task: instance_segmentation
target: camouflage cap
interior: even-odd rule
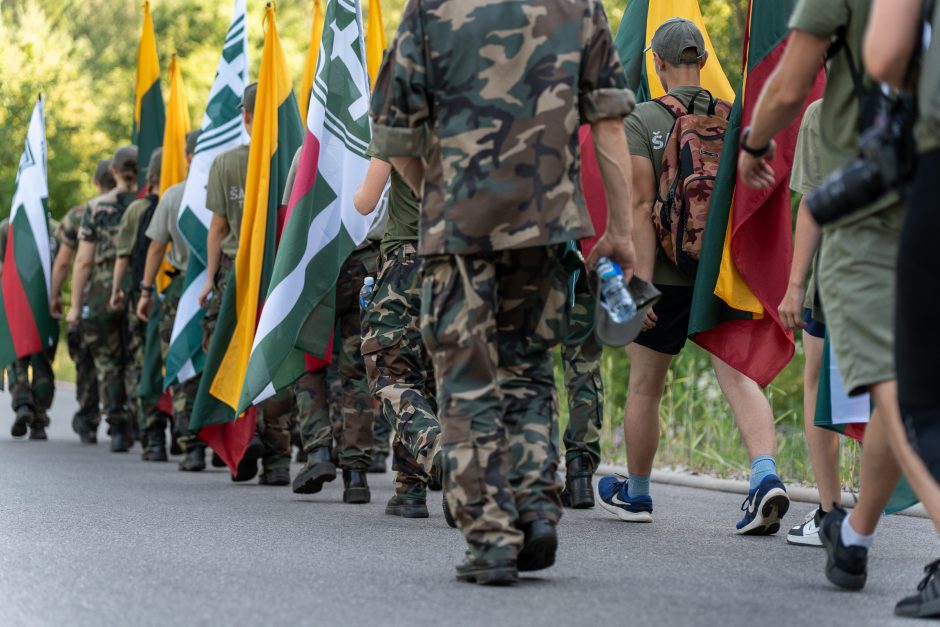
[[[247,86],[245,89],[240,107],[250,114],[253,114],[255,103],[258,84],[259,83],[255,82]]]
[[[660,58],[671,65],[698,64],[706,54],[706,50],[703,36],[699,28],[691,21],[685,18],[675,17],[666,21],[658,27],[653,36],[650,47]],[[694,58],[683,54],[687,50],[692,49],[696,52]]]
[[[201,130],[197,129],[189,133],[186,137],[186,143],[185,152],[190,155],[194,155],[198,140],[201,134]]]
[[[112,159],[101,159],[98,164],[93,177],[95,181],[102,182],[110,170],[112,163]]]
[[[118,172],[123,170],[132,164],[135,169],[137,167],[138,151],[137,147],[134,145],[125,145],[118,149],[115,153],[112,159],[112,165]]]

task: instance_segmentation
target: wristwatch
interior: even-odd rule
[[[141,282],[139,286],[140,289],[143,294],[152,294],[154,290],[154,285],[147,285],[143,282]]]
[[[760,158],[766,155],[769,151],[770,147],[770,142],[761,148],[756,149],[748,146],[747,141],[750,135],[751,127],[749,126],[744,129],[741,137],[740,146],[741,150],[756,158]]]

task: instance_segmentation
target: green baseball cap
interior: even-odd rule
[[[649,49],[653,50],[660,58],[671,65],[694,64],[699,63],[706,53],[704,38],[699,28],[691,21],[684,18],[676,17],[668,20],[659,26],[653,35]],[[695,58],[683,57],[683,53],[689,49],[695,49]]]
[[[259,83],[255,82],[247,86],[245,89],[240,107],[250,114],[253,114],[255,105],[256,95]]]

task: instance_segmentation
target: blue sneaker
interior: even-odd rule
[[[624,521],[631,522],[652,522],[652,500],[650,496],[630,497],[628,493],[628,479],[612,475],[602,477],[598,483],[597,494],[602,507]]]
[[[789,507],[790,502],[784,485],[776,475],[771,475],[762,480],[757,488],[750,491],[740,509],[746,513],[736,526],[739,535],[770,535],[776,533],[780,528],[780,522]]]

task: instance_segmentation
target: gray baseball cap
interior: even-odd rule
[[[201,134],[201,130],[197,129],[198,130],[191,131],[186,137],[186,143],[185,152],[190,155],[194,155],[198,140]]]
[[[250,84],[245,88],[241,104],[239,106],[250,114],[253,114],[255,106],[256,95],[259,83],[255,82]]]
[[[597,301],[595,309],[595,333],[598,339],[602,344],[613,347],[621,347],[633,342],[640,333],[648,311],[661,299],[661,292],[650,283],[638,277],[634,276],[627,285],[629,291],[637,306],[637,313],[633,318],[623,323],[618,323],[611,320],[607,311],[601,303],[600,291],[597,289]]]
[[[685,18],[675,17],[666,21],[657,28],[651,40],[650,48],[662,59],[671,65],[696,64],[705,56],[706,50],[703,35],[697,26],[691,21]],[[695,59],[687,57],[683,61],[683,53],[689,49],[695,49]]]

